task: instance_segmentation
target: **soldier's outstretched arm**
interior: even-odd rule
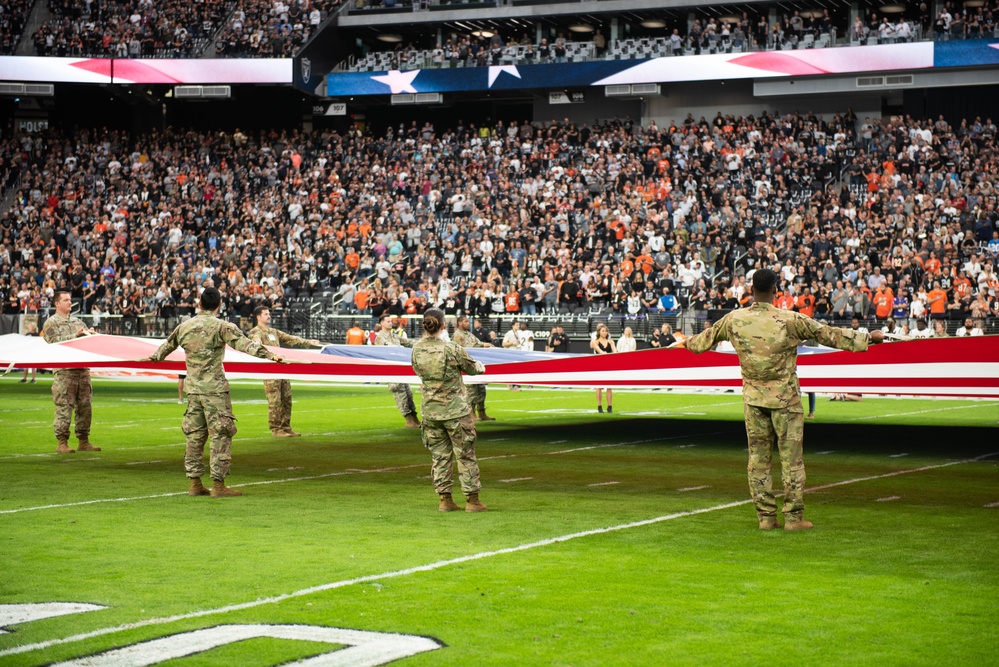
[[[260,358],[276,361],[283,361],[283,358],[270,352],[264,345],[245,336],[241,330],[232,323],[226,323],[221,329],[220,333],[226,345],[241,352]]]
[[[465,373],[469,375],[478,375],[484,373],[485,369],[484,365],[480,362],[472,359],[464,348],[455,343],[456,356],[459,364],[459,368]]]
[[[178,329],[174,329],[168,338],[151,356],[144,359],[140,359],[139,361],[150,361],[155,363],[162,361],[171,353],[179,347],[178,333]]]
[[[278,338],[282,347],[301,348],[306,348],[319,345],[319,341],[307,340],[284,332],[278,331]]]
[[[729,335],[730,330],[729,315],[727,315],[712,326],[710,326],[700,333],[686,339],[680,347],[685,347],[696,354],[705,352],[713,348],[718,342],[730,340]]]
[[[872,337],[864,332],[855,331],[851,329],[827,326],[806,316],[800,315],[792,320],[795,335],[804,340],[812,339],[822,345],[848,351],[863,352],[867,350]]]

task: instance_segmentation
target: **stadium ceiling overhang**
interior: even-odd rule
[[[481,67],[353,72],[328,72],[325,77],[317,76],[308,58],[299,58],[294,69],[295,85],[304,91],[335,98],[356,96],[564,88],[637,84],[833,75],[964,67],[999,67],[999,40],[969,40],[943,43],[923,42],[901,44],[671,57],[637,60],[609,60],[545,65],[501,65]],[[320,88],[325,79],[325,92]]]

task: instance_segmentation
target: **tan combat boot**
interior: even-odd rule
[[[302,434],[294,431],[289,428],[288,428],[284,430],[285,436],[283,437],[300,437],[303,435]]]
[[[438,511],[441,512],[448,512],[459,511],[462,509],[453,501],[451,493],[441,493],[439,495],[440,501]]]
[[[406,421],[405,426],[407,428],[420,428],[421,424],[417,417],[416,413],[411,413],[405,416]]]
[[[802,518],[795,519],[787,517],[785,517],[784,531],[791,531],[808,530],[814,528],[813,523]]]
[[[242,491],[226,487],[224,481],[217,480],[213,480],[213,486],[209,494],[214,498],[242,496]]]
[[[70,453],[75,453],[75,450],[71,449],[68,445],[68,440],[59,440],[57,444],[57,453],[63,454]]]
[[[483,504],[479,499],[479,493],[472,493],[470,494],[466,494],[466,499],[467,501],[465,509],[466,512],[483,512],[488,510],[488,507]]]
[[[199,496],[210,495],[210,490],[203,486],[202,480],[199,476],[198,478],[191,478],[190,488],[188,492],[188,496]]]
[[[90,443],[88,438],[84,438],[79,441],[78,447],[78,451],[101,451],[101,448],[93,445]]]
[[[780,528],[776,515],[759,515],[759,530],[772,530]]]
[[[478,409],[478,420],[483,421],[495,421],[496,419],[492,417],[487,415],[484,406],[479,408]]]
[[[279,438],[284,438],[293,437],[290,432],[282,429],[279,429],[272,431],[273,436]]]

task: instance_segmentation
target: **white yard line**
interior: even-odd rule
[[[606,486],[613,485],[617,485],[621,483],[617,481],[609,481],[607,482],[589,484],[588,486],[591,487]]]
[[[505,548],[476,553],[408,568],[336,581],[256,600],[165,617],[154,618],[100,629],[67,637],[14,647],[0,651],[0,657],[34,651],[145,627],[163,625],[181,621],[249,609],[355,585],[438,570],[446,567],[549,546],[581,538],[649,526],[669,521],[752,504],[751,498],[705,508],[669,514],[648,519],[571,533]],[[995,452],[975,458],[841,481],[807,490],[815,490],[974,462],[999,454]]]
[[[534,477],[520,477],[516,478],[503,479],[497,481],[503,483],[510,483],[524,481],[532,480]]]
[[[876,499],[875,502],[888,502],[898,500],[899,500],[903,497],[899,496],[895,495],[896,496],[890,496]]]
[[[870,420],[877,420],[889,417],[906,416],[948,411],[984,407],[980,402],[975,404],[964,405],[905,412],[882,414],[831,420],[824,419],[824,423],[840,423]]]
[[[231,485],[235,488],[315,480],[348,475],[393,472],[416,468],[424,468],[427,464],[422,463],[402,466],[397,466],[374,469],[351,469],[315,475],[250,482]],[[172,492],[166,493],[127,497],[98,499],[76,502],[0,510],[0,515],[7,515],[33,511],[98,504],[136,501],[186,495],[186,492]],[[627,446],[642,443],[665,441],[680,437],[687,438],[692,436],[684,435],[671,437],[603,444],[549,452],[499,455],[487,457],[479,457],[480,461],[485,460],[539,456],[557,455],[604,448]],[[730,431],[716,431],[697,435],[693,437],[702,437],[732,432]]]
[[[678,492],[687,492],[701,490],[706,489],[711,487],[708,485],[701,485],[699,486],[687,487],[678,489]]]

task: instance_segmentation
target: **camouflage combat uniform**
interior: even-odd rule
[[[800,521],[804,507],[803,498],[805,479],[802,450],[804,418],[796,369],[797,345],[804,340],[814,340],[823,345],[856,352],[867,351],[870,336],[847,329],[829,327],[796,312],[777,309],[768,303],[757,303],[750,307],[734,311],[726,315],[713,326],[686,341],[686,348],[695,353],[705,352],[721,341],[730,340],[738,354],[743,380],[744,409],[749,448],[748,472],[749,484],[758,515],[762,519],[776,516],[776,502],[772,489],[772,449],[776,439],[782,467],[782,477],[785,494],[783,508],[786,522]]]
[[[203,451],[206,440],[211,437],[210,475],[213,480],[224,481],[230,470],[232,437],[237,431],[232,410],[229,384],[225,376],[222,362],[226,345],[256,357],[274,360],[276,356],[259,343],[246,337],[235,325],[216,318],[210,311],[200,311],[197,316],[179,325],[150,358],[154,361],[161,361],[177,348],[182,347],[186,354],[187,376],[184,387],[188,397],[188,406],[181,426],[186,438],[185,468],[188,478],[200,478],[204,473]]]
[[[462,346],[430,337],[421,339],[413,348],[412,367],[422,382],[422,432],[424,444],[432,453],[432,477],[437,494],[451,493],[453,484],[453,462],[457,460],[460,484],[465,494],[479,493],[480,487],[479,470],[475,453],[476,431],[461,372],[475,375],[484,372],[482,364],[471,359]]]
[[[473,410],[485,410],[486,392],[486,384],[472,384],[466,386],[467,396]],[[485,346],[480,340],[470,333],[461,329],[457,329],[453,338],[453,341],[464,348],[481,348]]]
[[[58,441],[63,442],[69,439],[71,421],[74,411],[76,418],[75,434],[82,443],[88,441],[92,418],[92,388],[89,369],[74,369],[56,369],[53,373],[52,395],[56,408],[54,420],[54,432]],[[72,316],[66,317],[54,314],[45,321],[41,333],[42,338],[49,344],[76,339],[81,331],[85,331],[87,327],[82,321]]]
[[[290,423],[292,408],[292,397],[290,380],[264,380],[265,395],[268,403],[268,425],[271,431],[275,433],[284,432],[291,433],[291,427]],[[259,325],[249,331],[248,338],[271,347],[308,348],[312,345],[306,340],[283,332],[272,327],[264,327]]]
[[[405,383],[389,383],[388,387],[394,398],[398,409],[403,416],[416,415],[416,409],[410,384]],[[387,332],[378,331],[373,345],[415,347],[413,342],[394,331]]]

